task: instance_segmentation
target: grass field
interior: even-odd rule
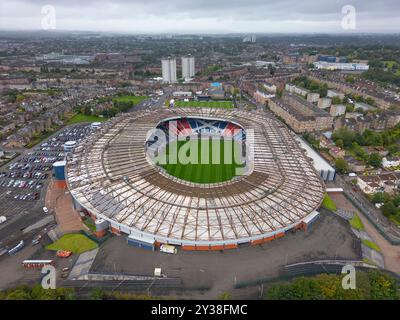
[[[380,247],[378,245],[371,241],[366,239],[362,239],[362,243],[371,249],[379,252],[381,251]]]
[[[61,250],[70,251],[76,254],[79,254],[88,251],[92,250],[98,247],[97,243],[91,240],[87,237],[82,234],[76,233],[78,234],[66,234],[59,239],[55,242],[45,247],[47,250],[51,250],[56,251]]]
[[[353,228],[357,230],[362,231],[364,230],[364,226],[361,220],[357,214],[356,213],[350,221],[350,224]]]
[[[136,96],[128,95],[124,95],[122,96],[118,96],[113,98],[113,102],[117,102],[115,103],[122,102],[130,102],[136,105],[137,104],[146,99],[148,98],[145,96]]]
[[[219,108],[227,108],[225,109],[233,108],[234,106],[232,101],[182,101],[178,100],[180,101],[175,101],[174,106],[177,107],[200,107]]]
[[[239,152],[240,148],[234,147],[235,142],[231,140],[225,141],[204,141],[197,143],[197,140],[190,140],[189,142],[183,141],[173,142],[168,145],[166,151],[158,159],[165,157],[166,161],[159,164],[162,167],[171,175],[184,180],[196,183],[216,183],[231,180],[236,174],[236,168],[241,166],[234,163],[234,151]],[[174,147],[177,150],[178,160],[173,163],[172,159],[169,155],[174,153]],[[193,160],[189,162],[183,158],[193,156]],[[225,148],[230,150],[225,156],[224,152]],[[232,163],[223,163],[230,158]],[[220,156],[219,162],[215,160]],[[197,164],[195,163],[197,158]]]
[[[325,208],[332,211],[336,211],[337,209],[337,207],[333,201],[329,196],[330,195],[326,194],[323,200],[322,205]]]
[[[85,115],[80,113],[75,115],[70,119],[69,119],[67,123],[68,125],[77,123],[86,122],[102,122],[108,120],[106,117],[100,117],[93,115]]]

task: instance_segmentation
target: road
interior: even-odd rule
[[[363,195],[361,193],[355,192],[349,184],[344,178],[339,175],[336,176],[336,181],[339,186],[343,188],[344,192],[354,203],[362,212],[374,225],[379,231],[379,229],[386,235],[385,238],[393,244],[397,244],[400,245],[400,228],[396,226],[389,220]]]

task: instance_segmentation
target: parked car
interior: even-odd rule
[[[7,221],[7,218],[4,216],[0,216],[0,224],[1,224]]]
[[[72,252],[71,251],[59,250],[58,250],[56,254],[59,257],[63,258],[67,258],[71,256],[72,254]]]
[[[36,237],[32,240],[32,244],[33,246],[39,244],[41,239],[42,239],[42,236],[40,235]]]

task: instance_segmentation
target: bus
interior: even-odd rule
[[[44,267],[45,266],[50,265],[54,266],[54,260],[26,260],[22,261],[22,266],[26,269],[40,269]]]
[[[11,255],[15,254],[16,253],[21,250],[24,246],[24,242],[22,239],[17,245],[8,251],[8,254]]]

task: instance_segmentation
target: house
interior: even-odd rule
[[[378,192],[385,192],[390,194],[397,190],[400,182],[400,173],[394,173],[388,172],[390,173],[384,173],[379,175],[369,176],[357,176],[357,183],[360,188],[364,193],[368,194],[372,194]]]
[[[320,98],[318,101],[318,107],[322,109],[326,109],[330,107],[332,104],[332,100],[329,98]]]
[[[360,109],[364,111],[369,111],[376,110],[378,109],[368,104],[360,102],[356,102],[355,105],[354,109],[356,110]]]
[[[357,184],[363,192],[367,194],[371,194],[384,191],[380,184],[380,180],[378,176],[358,176],[357,179]]]
[[[344,150],[343,150],[339,147],[336,146],[329,149],[329,154],[333,156],[336,159],[340,158],[344,158],[346,153],[345,152]]]
[[[4,146],[10,148],[16,147],[17,148],[22,147],[26,144],[28,140],[22,136],[18,134],[13,134],[13,135],[8,136]]]
[[[388,155],[389,151],[387,151],[384,147],[380,146],[364,146],[362,147],[365,152],[369,154],[373,153],[377,153],[381,156],[384,157]]]
[[[319,93],[315,93],[311,92],[307,94],[307,101],[313,103],[314,103],[318,102],[320,98],[320,94]]]
[[[330,148],[335,147],[334,143],[328,138],[323,134],[322,133],[319,137],[319,144],[321,148]]]
[[[362,162],[350,156],[345,156],[344,158],[347,163],[348,163],[349,169],[353,172],[359,173],[360,172],[364,172],[366,168],[366,165]]]
[[[391,157],[387,156],[382,159],[382,166],[385,168],[395,167],[400,166],[400,157]]]
[[[346,110],[346,106],[341,104],[337,105],[332,105],[330,109],[330,112],[331,116],[335,117],[338,116],[345,114]]]
[[[261,104],[264,105],[272,98],[276,97],[275,96],[274,94],[270,94],[263,92],[259,90],[258,90],[254,93],[253,97],[256,102]]]
[[[277,90],[277,88],[274,84],[267,82],[263,84],[263,86],[268,93],[275,94]]]
[[[327,92],[327,97],[331,98],[336,97],[341,98],[339,99],[343,100],[345,96],[344,93],[337,91],[338,90],[329,89]]]

